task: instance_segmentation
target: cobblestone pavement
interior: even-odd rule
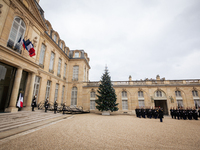
[[[133,116],[125,115],[121,115],[103,116],[95,114],[79,114],[64,120],[39,129],[37,129],[32,132],[27,132],[27,134],[20,134],[13,137],[8,138],[2,142],[0,142],[0,149],[5,150],[11,149],[15,150],[22,149],[26,150],[31,149],[31,150],[54,149],[61,149],[65,150],[72,149],[89,149],[93,150],[112,149],[120,149],[118,150],[127,149],[163,149],[170,150],[168,149],[185,150],[200,150],[200,120],[176,120],[169,117],[165,117],[163,123],[159,122],[159,119],[140,119]]]

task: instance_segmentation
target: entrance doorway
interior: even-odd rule
[[[0,112],[4,112],[5,108],[7,108],[9,105],[10,98],[11,94],[14,81],[15,74],[16,72],[16,68],[13,67],[0,62]]]
[[[154,100],[155,106],[155,107],[159,107],[163,108],[163,113],[164,115],[168,115],[168,109],[167,104],[167,100]]]

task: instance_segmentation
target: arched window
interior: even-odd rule
[[[143,91],[138,91],[138,99],[139,107],[144,107],[145,105],[144,100],[144,96]]]
[[[162,91],[156,91],[156,97],[162,97]]]
[[[175,92],[177,103],[178,108],[181,107],[183,107],[183,100],[181,95],[181,91],[175,91]]]
[[[198,92],[195,90],[192,91],[193,97],[198,97]]]
[[[194,90],[192,92],[193,96],[194,104],[197,110],[198,107],[200,107],[200,99],[198,95],[198,91]]]
[[[7,46],[15,50],[20,53],[21,53],[21,44],[18,43],[19,40],[24,38],[24,36],[26,28],[25,24],[21,18],[17,17],[16,17],[13,22],[9,37],[7,44]]]
[[[128,103],[127,92],[126,91],[122,91],[122,109],[124,110],[128,110]]]
[[[138,91],[138,97],[145,97],[143,95],[143,91]]]
[[[93,90],[90,94],[90,108],[91,110],[95,110],[95,92]]]
[[[72,89],[71,98],[71,105],[77,105],[77,87],[73,87]]]

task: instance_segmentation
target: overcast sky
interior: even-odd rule
[[[132,76],[132,80],[138,80],[148,78],[154,78],[155,80],[157,74],[168,79],[193,79],[200,78],[200,0],[41,0],[39,2],[45,13],[45,17],[51,24],[54,30],[58,32],[60,37],[71,50],[82,49],[87,53],[90,59],[90,64],[91,68],[89,77],[90,81],[99,81],[107,64],[111,77],[112,81],[127,81],[130,74]]]

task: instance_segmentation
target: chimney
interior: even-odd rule
[[[129,81],[132,81],[132,78],[130,74],[129,79]]]
[[[160,76],[158,74],[156,77],[156,80],[160,80]]]

